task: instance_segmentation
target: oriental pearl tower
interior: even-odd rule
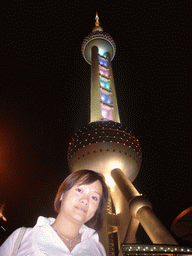
[[[90,123],[87,124],[76,133],[69,144],[68,153],[68,162],[71,173],[81,169],[90,169],[103,174],[108,185],[110,194],[110,199],[108,203],[107,211],[102,231],[100,235],[108,255],[115,255],[114,248],[114,236],[118,243],[118,251],[122,243],[136,243],[136,231],[140,222],[153,242],[160,243],[165,243],[163,238],[159,240],[159,235],[154,234],[154,226],[148,224],[148,218],[154,218],[150,202],[140,194],[132,184],[132,183],[137,176],[140,169],[142,158],[141,150],[138,139],[134,136],[121,124],[120,120],[112,68],[111,62],[115,56],[116,50],[115,42],[109,34],[105,33],[100,25],[97,13],[96,18],[95,26],[92,31],[84,40],[82,44],[82,54],[87,63],[91,65],[91,90],[90,113]],[[163,226],[162,237],[166,234],[170,239],[167,243],[172,244],[176,243]],[[159,221],[155,219],[155,225],[162,226]],[[144,214],[148,209],[148,215],[144,220]]]

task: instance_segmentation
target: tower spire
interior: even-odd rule
[[[96,11],[95,22],[95,26],[92,30],[92,32],[97,32],[98,31],[103,32],[103,29],[100,25],[98,13]]]
[[[96,11],[96,14],[95,21],[96,19],[95,26],[99,27],[98,26],[100,25],[99,20],[98,13]]]

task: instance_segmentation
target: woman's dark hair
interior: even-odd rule
[[[85,224],[90,227],[98,231],[101,229],[102,225],[103,216],[108,198],[108,189],[106,184],[104,180],[104,176],[101,174],[91,170],[84,169],[72,173],[66,178],[60,186],[56,195],[54,203],[54,208],[57,213],[59,213],[61,204],[61,195],[70,190],[74,185],[79,184],[81,185],[86,184],[91,184],[98,180],[100,181],[102,185],[103,191],[98,208],[94,216],[87,222]]]

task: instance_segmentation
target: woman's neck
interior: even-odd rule
[[[61,235],[62,235],[69,239],[73,239],[79,235],[79,232],[80,226],[75,223],[74,223],[71,221],[70,221],[59,214],[58,215],[55,221],[52,225],[53,229],[58,233]]]

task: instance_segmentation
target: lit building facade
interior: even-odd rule
[[[90,169],[102,173],[105,177],[107,185],[108,184],[111,196],[109,200],[102,232],[101,233],[101,239],[106,249],[108,255],[115,255],[115,248],[114,239],[118,240],[118,251],[122,243],[137,243],[136,234],[139,223],[142,225],[153,243],[166,244],[177,244],[152,211],[151,203],[136,190],[132,183],[137,176],[140,169],[142,157],[141,150],[138,139],[129,132],[125,126],[124,128],[120,122],[119,113],[116,94],[111,62],[115,56],[116,48],[115,42],[109,34],[105,33],[99,23],[98,15],[96,15],[96,22],[91,34],[84,39],[82,46],[82,53],[84,58],[91,66],[91,92],[90,115],[90,122],[77,132],[69,144],[68,155],[68,161],[69,167],[72,172],[82,169]]]

